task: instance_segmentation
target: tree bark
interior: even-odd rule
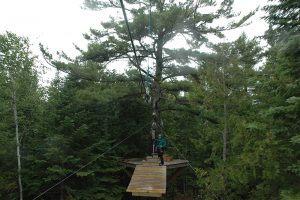
[[[225,101],[224,104],[224,123],[223,138],[223,161],[226,161],[227,157],[227,138],[228,134],[227,123],[227,105]]]
[[[160,84],[162,80],[163,59],[163,34],[159,34],[157,41],[156,56],[156,66],[155,77],[153,81],[152,90],[152,118],[153,116],[151,131],[150,131],[152,142],[152,146],[154,147],[154,142],[157,135],[160,134],[162,127],[161,110],[160,105],[160,101],[162,96],[162,92]],[[152,149],[152,153],[154,153],[154,149],[153,147]]]
[[[16,136],[17,154],[18,172],[18,178],[19,188],[19,192],[20,200],[23,200],[23,192],[21,176],[21,160],[20,149],[19,132],[18,115],[16,101],[16,94],[14,90],[12,97],[13,99],[13,108],[14,118],[15,128]]]
[[[152,147],[152,153],[154,153],[154,145],[155,139],[158,134],[160,134],[162,128],[161,117],[160,101],[161,99],[161,90],[160,85],[158,82],[154,81],[153,83],[152,92],[152,118],[153,116],[151,129]]]
[[[223,139],[223,161],[225,162],[227,158],[227,142],[228,130],[227,117],[228,113],[227,108],[227,95],[226,90],[225,73],[225,66],[223,69],[223,96],[224,94],[223,99],[224,97],[223,103],[224,121]]]

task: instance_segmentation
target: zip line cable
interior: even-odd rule
[[[135,135],[145,128],[148,124],[147,122],[147,124],[139,129],[138,129],[130,135],[125,138],[105,151],[89,162],[73,172],[69,175],[64,178],[49,188],[34,198],[33,200],[37,199],[45,194],[54,188],[70,178],[71,177],[83,169],[97,160],[108,152],[112,150],[134,135]]]
[[[136,50],[134,44],[133,39],[129,25],[126,13],[125,8],[123,1],[124,0],[120,0],[120,2],[122,9],[123,14],[127,28],[127,29],[130,39],[134,54],[136,62],[137,67],[140,75],[141,81],[142,85],[141,83],[142,88],[141,89],[141,93],[143,93],[143,89],[144,89],[146,93],[146,91],[144,83],[142,74],[140,68],[140,63],[137,56]]]

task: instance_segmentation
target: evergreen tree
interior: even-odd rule
[[[224,43],[213,45],[214,53],[206,56],[204,64],[199,67],[199,75],[192,78],[195,84],[194,91],[189,96],[190,100],[201,99],[201,104],[196,105],[197,107],[205,110],[217,119],[217,123],[206,122],[200,119],[196,136],[191,138],[198,154],[202,155],[200,164],[201,168],[197,169],[198,182],[200,189],[200,199],[253,199],[252,193],[255,191],[251,185],[257,180],[254,174],[261,169],[256,168],[256,163],[261,161],[255,160],[256,155],[251,154],[258,139],[255,135],[251,135],[251,126],[256,117],[255,94],[256,72],[254,68],[260,59],[260,48],[257,40],[249,40],[244,34],[235,41],[231,43]]]
[[[299,68],[300,37],[299,32],[299,13],[300,5],[298,1],[281,1],[266,6],[265,9],[268,14],[266,18],[271,25],[265,36],[271,48],[266,52],[267,58],[267,62],[262,72],[258,85],[260,109],[266,120],[266,127],[272,135],[277,145],[277,154],[280,159],[278,166],[278,188],[276,192],[280,194],[282,199],[296,199],[300,197],[299,186],[299,171],[300,167],[299,162],[299,116],[300,90],[299,77],[300,73]]]
[[[272,28],[276,30],[280,34],[284,33],[285,32],[291,32],[296,34],[299,33],[300,21],[299,23],[300,14],[299,10],[300,6],[298,1],[296,0],[288,0],[290,1],[282,0],[277,1],[273,0],[269,0],[269,4],[264,8],[268,15],[265,18],[269,23]]]
[[[11,160],[3,165],[1,164],[3,175],[3,182],[0,187],[2,198],[16,198],[18,197],[8,192],[13,191],[19,188],[19,198],[23,200],[23,189],[22,178],[23,172],[21,165],[23,159],[22,152],[24,152],[24,157],[26,156],[27,144],[28,140],[36,130],[37,126],[37,109],[40,95],[39,93],[37,73],[34,58],[30,51],[29,41],[25,38],[20,37],[10,32],[6,32],[6,34],[0,35],[0,54],[1,58],[0,62],[1,90],[1,116],[1,143],[3,146],[3,150],[1,154],[1,161],[3,162],[8,159]],[[16,153],[17,157],[16,162],[13,161],[12,153]],[[18,185],[14,180],[17,173],[18,177]],[[15,133],[15,138],[16,142],[13,142],[13,133]]]
[[[161,105],[166,97],[173,96],[175,87],[173,85],[173,91],[169,91],[168,88],[164,88],[163,82],[175,80],[179,76],[186,76],[195,72],[191,66],[193,58],[199,53],[198,51],[202,44],[208,41],[207,35],[211,34],[219,37],[223,37],[222,31],[234,29],[244,24],[249,17],[254,14],[252,12],[237,21],[230,21],[230,20],[237,16],[232,11],[233,0],[226,0],[219,3],[210,0],[200,1],[189,0],[180,2],[170,1],[145,0],[139,1],[126,1],[126,7],[131,19],[129,25],[137,53],[138,61],[134,61],[134,53],[129,39],[125,21],[112,17],[110,21],[102,23],[100,30],[92,29],[90,34],[84,36],[90,41],[86,52],[83,51],[83,59],[98,62],[109,62],[120,59],[127,59],[129,63],[143,73],[146,81],[148,76],[150,77],[153,120],[153,125],[151,131],[151,135],[157,135],[162,130]],[[119,1],[108,1],[86,0],[85,6],[92,9],[104,9],[108,8],[121,9],[121,5]],[[173,45],[174,39],[183,36],[185,42],[190,45],[190,49],[180,48],[171,48],[167,45]],[[214,22],[220,19],[226,19],[231,22],[226,25],[222,26],[214,26]],[[154,65],[150,67],[150,73],[142,66],[147,65],[147,56]],[[176,81],[178,86],[176,97],[182,88],[179,81]],[[208,8],[212,9],[212,12],[203,12]],[[173,98],[168,98],[169,102]]]
[[[50,199],[121,199],[125,190],[122,182],[123,178],[123,173],[119,163],[126,155],[144,156],[142,152],[146,151],[144,143],[141,143],[138,138],[133,138],[115,149],[108,152],[103,156],[98,157],[116,143],[127,137],[129,133],[133,132],[145,124],[145,120],[142,116],[146,114],[144,102],[138,101],[135,94],[133,99],[131,95],[139,91],[136,84],[129,82],[133,78],[121,75],[117,75],[106,71],[103,65],[88,61],[83,63],[66,63],[52,61],[59,71],[63,70],[67,74],[64,78],[60,77],[58,72],[56,78],[49,89],[48,98],[45,104],[45,114],[44,119],[48,124],[44,124],[45,136],[42,140],[45,145],[38,154],[38,156],[35,160],[36,165],[31,168],[40,172],[39,179],[43,180],[42,182],[34,181],[29,186],[32,190],[29,197],[33,198],[41,192],[49,188],[78,169],[96,158],[97,160],[84,168],[74,175],[54,188],[43,196]],[[122,80],[126,82],[120,83],[116,80]],[[43,168],[47,170],[42,171]]]

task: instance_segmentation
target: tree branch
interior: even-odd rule
[[[203,112],[193,110],[189,109],[177,108],[163,108],[162,107],[161,112],[171,111],[180,112],[186,112],[190,114],[192,114],[196,116],[200,116],[204,119],[205,119],[210,122],[214,124],[219,124],[220,122],[216,119],[208,116],[204,116],[203,113]]]
[[[137,65],[132,59],[130,56],[128,58],[135,68],[139,69],[141,71],[145,74],[147,74],[147,71],[146,71],[140,67],[138,66]],[[148,74],[153,80],[155,77],[153,75],[149,74]]]

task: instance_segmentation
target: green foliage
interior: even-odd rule
[[[300,3],[296,0],[291,0],[287,1],[283,0],[279,0],[277,3],[275,0],[269,0],[270,4],[266,6],[265,7],[264,9],[269,13],[266,17],[267,21],[271,24],[269,25],[276,27],[280,32],[291,31],[295,32],[299,31],[300,24],[299,21],[300,14],[299,13]]]
[[[38,132],[39,122],[40,100],[41,92],[38,86],[37,67],[35,64],[35,60],[30,51],[29,41],[25,38],[20,37],[10,32],[0,35],[0,91],[1,89],[0,97],[1,101],[0,106],[0,111],[1,115],[0,120],[0,143],[1,147],[0,154],[0,168],[1,172],[0,179],[0,199],[14,199],[18,198],[17,169],[16,142],[15,129],[15,120],[13,114],[13,103],[16,105],[18,112],[19,137],[21,145],[21,157],[22,161],[27,157],[31,142],[32,136]],[[26,176],[25,171],[27,170],[22,170],[20,174]],[[22,164],[25,169],[28,163],[24,162]],[[12,101],[15,97],[15,102]]]
[[[299,26],[299,4],[294,1],[270,1],[266,8],[270,27],[265,36],[270,46],[263,54],[258,39],[248,39],[244,33],[236,41],[217,44],[211,44],[208,40],[208,35],[212,34],[218,37],[224,37],[222,30],[237,28],[244,23],[253,13],[220,27],[215,26],[215,21],[222,18],[235,19],[236,15],[232,11],[233,0],[226,0],[218,4],[212,0],[192,1],[152,1],[151,36],[148,29],[148,17],[149,1],[139,0],[126,1],[127,12],[130,17],[130,25],[139,58],[143,68],[149,52],[155,64],[150,74],[152,85],[159,83],[162,94],[160,100],[163,129],[163,133],[168,143],[167,153],[175,158],[188,159],[195,170],[187,170],[169,187],[166,199],[187,198],[212,200],[217,199],[280,199],[284,200],[299,199],[300,155],[300,123],[299,118],[300,106],[299,51],[300,47]],[[20,124],[22,163],[22,172],[25,199],[32,199],[77,170],[90,163],[68,179],[44,194],[40,199],[131,199],[125,192],[128,181],[119,164],[123,158],[145,157],[149,151],[149,134],[150,124],[143,130],[103,156],[99,156],[127,136],[151,121],[151,106],[142,99],[139,85],[140,77],[136,68],[121,74],[106,70],[106,64],[119,59],[128,59],[130,66],[137,67],[133,61],[133,55],[124,21],[114,18],[107,22],[103,22],[99,30],[91,29],[89,34],[84,35],[89,42],[87,51],[80,50],[81,54],[75,60],[60,52],[61,60],[56,60],[41,44],[41,50],[48,63],[56,67],[57,73],[51,85],[44,92],[39,88],[35,59],[30,52],[28,40],[9,32],[0,36],[0,147],[0,199],[17,199],[17,172],[16,149],[12,108],[12,93],[16,94]],[[114,8],[120,9],[119,1],[102,1],[86,0],[85,5],[89,8],[97,9]],[[180,35],[185,36],[189,48],[167,48],[167,44]],[[206,44],[212,51],[211,53],[199,52],[201,44]],[[214,12],[202,13],[204,8],[213,8]],[[223,135],[227,130],[226,149]],[[184,80],[178,80],[176,76],[185,76]],[[197,69],[193,68],[194,63],[200,64]],[[267,62],[260,63],[264,55]]]
[[[192,58],[199,54],[199,47],[208,41],[208,35],[211,34],[219,37],[223,37],[222,31],[237,28],[245,23],[253,14],[252,12],[238,20],[232,9],[233,0],[225,0],[218,6],[214,1],[197,1],[191,0],[179,2],[173,1],[151,1],[150,5],[148,0],[140,1],[126,1],[131,19],[129,23],[135,45],[140,63],[143,63],[148,55],[154,60],[156,64],[151,70],[156,72],[150,75],[152,81],[156,81],[161,82],[167,79],[179,76],[186,76],[195,72],[190,66]],[[90,34],[85,34],[85,38],[89,40],[88,50],[82,54],[83,59],[98,62],[104,62],[122,59],[127,59],[131,65],[137,67],[133,60],[133,54],[128,36],[126,25],[124,21],[112,16],[109,22],[103,22],[100,30],[91,29]],[[85,6],[90,9],[120,8],[120,1],[103,1],[85,0]],[[166,45],[172,43],[174,38],[183,35],[191,49],[186,49],[166,48]],[[213,26],[214,21],[224,18],[232,20],[231,22],[223,26]],[[200,11],[207,8],[212,8],[214,11],[204,14]],[[149,19],[149,9],[151,6],[151,19]],[[141,69],[143,73],[146,74],[146,70]],[[152,31],[149,35],[149,27]]]
[[[121,199],[123,193],[125,189],[121,180],[123,176],[122,168],[118,165],[120,160],[127,155],[136,156],[144,156],[147,146],[142,142],[136,142],[143,138],[145,142],[147,137],[142,133],[136,138],[131,138],[131,142],[123,145],[107,153],[103,156],[99,157],[99,155],[106,151],[113,145],[126,137],[129,133],[134,131],[143,124],[145,124],[145,117],[150,114],[145,109],[145,104],[130,95],[138,92],[138,86],[134,83],[102,82],[103,79],[107,81],[126,80],[133,78],[112,74],[114,73],[105,72],[103,67],[91,62],[87,62],[81,65],[75,63],[71,64],[57,63],[60,69],[64,69],[68,74],[63,81],[58,75],[48,90],[48,95],[47,100],[44,105],[43,126],[43,137],[37,135],[35,139],[42,141],[43,146],[31,154],[34,155],[27,159],[36,164],[28,169],[30,183],[27,183],[27,189],[31,189],[27,194],[27,198],[32,198],[38,195],[42,191],[50,187],[76,170],[93,160],[97,158],[97,160],[80,171],[59,186],[53,189],[51,193],[45,194],[45,198],[55,199],[62,197],[68,199]],[[31,173],[37,170],[39,174]]]
[[[300,198],[300,194],[298,190],[298,193],[293,191],[287,190],[283,190],[280,195],[281,199],[284,200],[299,200]]]

